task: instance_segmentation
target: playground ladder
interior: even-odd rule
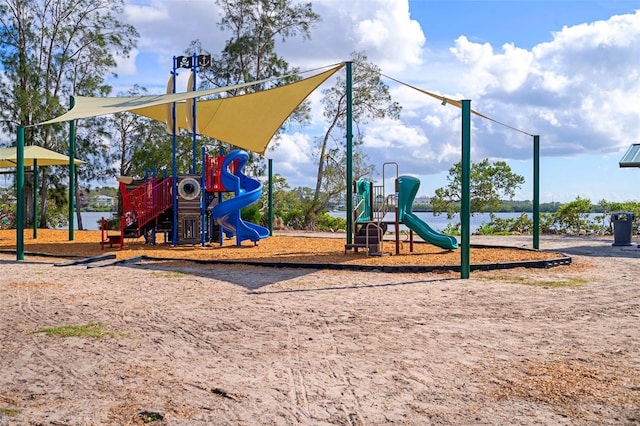
[[[127,185],[121,182],[120,189],[122,196],[121,239],[121,248],[123,248],[125,230],[136,223],[136,236],[139,237],[145,226],[173,206],[172,185],[172,179],[164,179],[158,182],[155,177],[148,180],[142,184],[130,190],[127,190]]]

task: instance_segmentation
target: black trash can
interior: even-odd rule
[[[632,231],[632,227],[634,218],[634,214],[629,212],[619,212],[611,214],[611,221],[613,225],[614,231],[614,241],[613,246],[631,246]]]

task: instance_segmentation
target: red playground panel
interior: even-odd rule
[[[221,178],[221,170],[225,157],[226,156],[213,156],[205,155],[206,168],[205,172],[206,176],[206,181],[205,183],[207,192],[227,192],[227,190],[222,183]],[[237,166],[237,161],[233,161],[230,166],[230,173],[234,174]]]

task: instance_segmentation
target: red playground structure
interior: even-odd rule
[[[248,152],[236,149],[225,156],[203,156],[204,171],[202,175],[191,174],[177,175],[175,189],[172,177],[159,178],[155,176],[141,180],[137,180],[130,177],[118,177],[120,191],[122,198],[119,236],[108,236],[106,241],[111,245],[118,240],[120,249],[124,248],[124,238],[137,238],[144,236],[147,242],[155,245],[156,235],[159,231],[165,234],[165,242],[170,242],[174,245],[206,243],[217,241],[222,245],[222,236],[235,237],[238,246],[245,240],[252,240],[254,244],[270,235],[269,230],[259,225],[242,220],[240,212],[244,208],[258,201],[262,192],[262,182],[243,174],[243,168],[248,159]]]

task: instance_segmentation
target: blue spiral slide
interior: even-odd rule
[[[253,223],[243,221],[241,217],[241,209],[255,203],[260,198],[262,191],[262,184],[258,180],[248,177],[242,172],[243,168],[249,157],[247,152],[242,150],[235,150],[226,155],[222,165],[221,176],[222,185],[228,190],[235,193],[235,197],[224,201],[214,207],[212,213],[215,221],[222,227],[226,235],[236,235],[236,245],[240,246],[242,241],[249,240],[255,243],[264,238],[268,237],[270,233],[268,229]],[[229,165],[237,160],[235,174],[229,172]]]
[[[409,176],[400,176],[398,179],[398,194],[399,220],[409,228],[417,233],[424,241],[442,248],[451,250],[458,248],[458,243],[455,237],[443,234],[436,231],[412,212],[412,206],[420,184],[419,179]]]

